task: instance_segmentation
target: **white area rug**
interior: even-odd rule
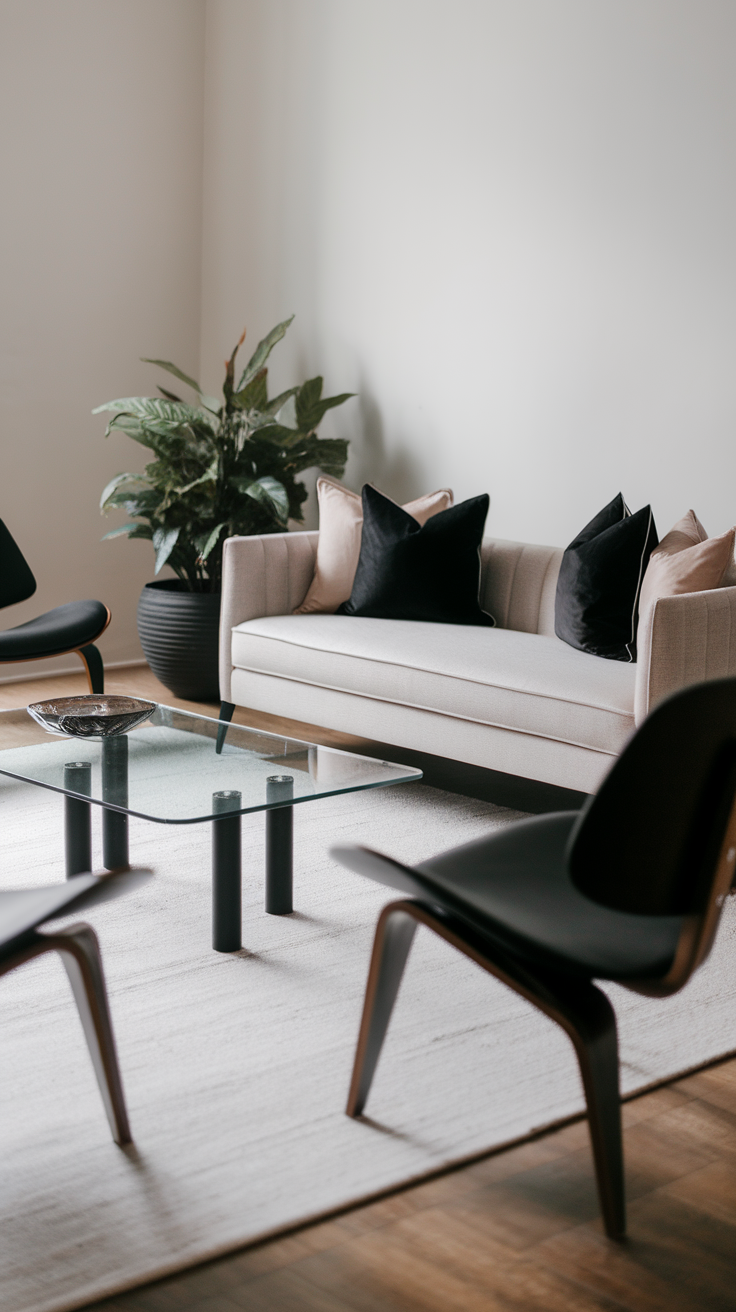
[[[368,1108],[372,1123],[351,1122],[343,1113],[375,919],[391,893],[334,865],[326,854],[331,841],[367,841],[411,863],[514,819],[512,812],[413,784],[299,806],[295,812],[297,914],[283,919],[263,913],[263,819],[244,820],[244,951],[224,957],[210,951],[209,827],[131,824],[133,860],[155,867],[157,876],[144,890],[88,913],[101,938],[136,1150],[124,1152],[112,1144],[63,967],[49,956],[0,980],[0,1305],[5,1312],[68,1309],[184,1266],[530,1132],[581,1109],[582,1097],[572,1048],[562,1031],[427,931],[418,934]],[[624,1090],[636,1089],[736,1048],[736,906],[730,904],[712,959],[681,996],[661,1004],[611,988],[620,1019]],[[48,883],[61,877],[62,798],[0,778],[3,887]]]

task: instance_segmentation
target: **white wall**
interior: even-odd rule
[[[270,0],[0,0],[1,279],[0,392],[0,512],[25,549],[40,582],[36,598],[0,616],[3,627],[74,597],[97,596],[111,604],[115,620],[101,643],[109,663],[139,656],[134,614],[141,585],[153,575],[150,545],[99,539],[121,516],[99,519],[100,488],[120,469],[141,467],[147,453],[119,435],[105,442],[92,406],[114,396],[155,391],[156,371],[138,361],[140,355],[168,356],[218,389],[225,357],[246,322],[250,343],[292,311],[298,318],[272,360],[275,387],[323,371],[329,390],[357,389],[361,397],[328,417],[322,431],[353,439],[347,482],[375,481],[398,499],[449,484],[459,497],[490,491],[489,533],[564,544],[620,488],[634,509],[651,499],[661,532],[691,504],[714,534],[736,519],[736,243],[736,77],[736,5],[726,0]]]
[[[194,0],[0,0],[0,206],[2,311],[0,315],[0,512],[28,557],[40,585],[34,599],[3,613],[0,623],[5,628],[68,600],[95,596],[111,606],[114,621],[100,643],[107,661],[120,662],[141,657],[134,616],[141,585],[154,575],[150,544],[99,540],[123,515],[101,519],[98,507],[101,490],[115,472],[143,466],[146,451],[119,435],[104,441],[104,418],[89,414],[93,406],[115,397],[155,391],[156,371],[138,361],[143,354],[175,359],[187,370],[197,368],[199,323],[204,5]],[[5,667],[11,678],[45,668],[39,665]],[[82,669],[77,659],[66,657],[52,667]]]
[[[355,388],[362,398],[331,417],[323,431],[354,438],[347,480],[357,487],[367,477],[398,498],[449,483],[459,497],[490,491],[489,533],[563,544],[620,488],[634,509],[651,500],[661,534],[692,504],[712,534],[736,520],[736,172],[736,7],[729,0],[339,0],[211,0],[207,5],[202,360],[208,386],[216,387],[226,351],[247,321],[253,339],[295,310],[289,345],[278,348],[275,382],[292,382],[297,371],[323,371],[330,390]]]

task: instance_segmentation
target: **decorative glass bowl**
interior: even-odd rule
[[[27,710],[34,720],[50,733],[81,738],[101,739],[125,733],[150,717],[158,704],[122,695],[92,695],[62,698],[29,705]]]

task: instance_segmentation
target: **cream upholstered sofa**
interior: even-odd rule
[[[225,542],[220,641],[220,696],[224,701],[391,744],[581,791],[594,792],[629,735],[654,704],[680,686],[736,672],[736,586],[658,599],[640,624],[636,665],[607,660],[574,650],[554,635],[554,602],[562,549],[486,538],[481,549],[481,605],[496,618],[495,629],[319,614],[292,615],[304,598],[314,573],[317,531],[230,538]]]

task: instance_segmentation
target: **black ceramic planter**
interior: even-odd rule
[[[219,700],[218,649],[220,605],[220,593],[194,593],[186,590],[180,579],[165,579],[146,584],[142,590],[137,613],[138,632],[145,657],[150,667],[159,680],[178,697],[190,700],[215,702]]]

